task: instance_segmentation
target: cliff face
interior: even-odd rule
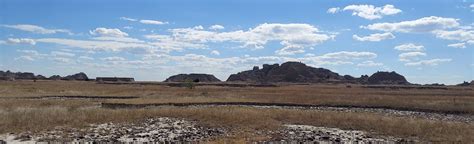
[[[219,82],[221,81],[214,76],[209,74],[177,74],[179,75],[175,75],[171,76],[164,81],[167,82],[183,82],[187,81],[200,82]]]
[[[278,82],[301,83],[328,83],[332,82],[341,83],[374,84],[410,84],[403,76],[395,72],[377,72],[370,76],[364,75],[358,78],[353,77],[349,75],[342,76],[337,73],[331,71],[327,69],[321,68],[317,68],[311,67],[299,62],[287,62],[280,65],[276,64],[270,65],[264,64],[262,69],[256,66],[251,70],[240,72],[236,74],[232,74],[227,80],[229,82],[244,82],[259,83]]]

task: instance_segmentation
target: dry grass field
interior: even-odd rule
[[[140,120],[150,117],[175,117],[198,121],[202,125],[213,127],[225,127],[231,130],[231,135],[214,140],[218,143],[223,142],[240,142],[261,140],[269,137],[253,132],[257,130],[272,130],[277,129],[283,124],[300,124],[348,129],[362,130],[381,135],[418,139],[419,141],[474,143],[474,124],[472,123],[432,120],[419,118],[389,116],[367,112],[352,112],[316,111],[293,109],[262,109],[258,108],[230,106],[224,107],[193,107],[189,108],[177,107],[167,107],[140,109],[109,109],[100,107],[100,103],[125,103],[136,104],[159,103],[212,102],[253,102],[305,104],[347,106],[374,106],[398,109],[428,110],[443,113],[460,113],[470,115],[474,115],[474,89],[467,87],[448,87],[448,89],[384,89],[366,88],[356,85],[349,87],[345,85],[285,85],[277,87],[238,87],[198,86],[193,89],[182,87],[171,87],[163,85],[142,85],[134,84],[126,85],[98,84],[94,82],[58,81],[18,81],[10,82],[0,81],[0,134],[13,132],[34,131],[43,131],[59,127],[83,127],[90,123],[123,122],[131,122]],[[40,96],[136,96],[140,98],[130,99],[68,99],[64,98],[50,99],[33,99]]]

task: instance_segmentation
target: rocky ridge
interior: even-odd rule
[[[214,76],[209,74],[200,74],[192,73],[190,74],[180,74],[171,76],[164,81],[165,82],[184,82],[188,81],[199,82],[219,82],[221,81]]]
[[[278,64],[268,65],[270,64],[264,64],[261,70],[257,65],[251,70],[249,70],[230,75],[230,77],[226,80],[229,82],[239,82],[262,83],[287,82],[292,83],[346,83],[369,84],[410,84],[405,78],[405,77],[395,72],[377,72],[370,76],[364,75],[358,78],[353,77],[349,75],[342,76],[330,70],[322,68],[316,68],[312,67],[300,62],[286,62],[280,65]]]
[[[58,75],[54,75],[48,78],[42,75],[35,75],[34,73],[28,72],[22,72],[0,71],[0,80],[74,80],[85,81],[89,80],[89,79],[86,74],[82,72],[75,74],[62,77]]]

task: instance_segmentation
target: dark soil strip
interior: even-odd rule
[[[174,87],[186,87],[186,83],[174,82],[97,82],[100,84],[106,84],[125,85],[160,85]],[[278,85],[272,84],[257,84],[237,83],[193,83],[195,87],[196,86],[214,86],[233,87],[278,87]]]
[[[157,106],[174,106],[178,107],[199,106],[266,106],[289,107],[300,107],[305,108],[322,107],[345,108],[357,108],[378,109],[394,110],[403,111],[407,111],[424,112],[428,113],[451,114],[470,114],[469,112],[459,111],[454,111],[438,110],[418,108],[391,107],[389,106],[365,106],[343,105],[319,105],[305,104],[283,103],[272,103],[250,102],[207,102],[203,103],[164,103],[142,104],[137,104],[115,103],[100,103],[103,108],[119,109],[120,108],[141,108]]]
[[[0,97],[0,99],[131,99],[138,98],[140,97],[134,96],[37,96],[35,97]]]
[[[363,88],[367,88],[382,89],[390,89],[394,90],[405,89],[435,89],[444,90],[448,90],[448,87],[442,86],[397,86],[381,85],[370,85],[368,86],[363,86]]]

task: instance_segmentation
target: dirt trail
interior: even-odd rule
[[[131,99],[138,98],[140,97],[134,96],[32,96],[30,97],[0,97],[0,99]]]
[[[313,110],[324,111],[352,112],[366,112],[377,113],[390,116],[399,116],[406,117],[423,118],[432,120],[453,121],[471,123],[474,119],[474,114],[465,113],[454,111],[439,111],[427,109],[411,108],[406,108],[383,106],[362,106],[340,105],[315,105],[305,104],[283,103],[271,103],[249,102],[206,102],[204,103],[164,103],[142,104],[109,103],[102,103],[100,107],[107,108],[117,109],[124,108],[148,108],[169,106],[178,107],[214,107],[235,106],[261,108],[293,109]]]

